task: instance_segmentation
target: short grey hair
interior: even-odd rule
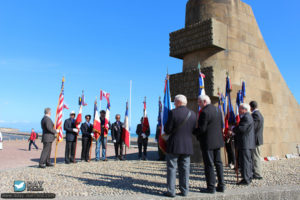
[[[246,103],[242,103],[241,102],[240,107],[242,107],[242,108],[247,110],[247,112],[248,112],[252,111],[250,109],[250,105]]]
[[[122,116],[120,114],[116,114],[115,117],[119,116],[120,117]]]
[[[186,96],[182,95],[183,94],[179,94],[175,96],[175,101],[181,102],[183,106],[186,106],[187,104],[187,100]]]
[[[209,96],[205,95],[199,95],[198,98],[199,100],[204,101],[208,104],[211,104],[211,100]]]
[[[46,109],[45,107],[44,114],[49,114],[51,110],[51,108],[47,107]]]

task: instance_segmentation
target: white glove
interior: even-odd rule
[[[113,143],[116,143],[116,140],[113,140]]]
[[[73,132],[78,133],[78,129],[77,128],[73,128]]]
[[[91,133],[91,137],[94,137],[94,135],[95,134]]]
[[[58,129],[56,129],[56,132],[59,133],[61,131]]]
[[[145,139],[146,138],[146,134],[144,133],[142,133],[141,136]]]

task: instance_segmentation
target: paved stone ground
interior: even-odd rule
[[[115,161],[111,158],[108,162],[97,162],[93,161],[89,163],[83,162],[68,165],[60,163],[54,168],[49,168],[43,169],[37,168],[37,160],[41,151],[26,152],[21,145],[26,145],[25,141],[14,142],[21,150],[13,152],[5,152],[11,154],[5,158],[11,160],[10,163],[20,163],[12,168],[6,167],[1,167],[0,176],[0,193],[9,192],[13,192],[13,180],[38,181],[44,181],[44,188],[45,192],[52,192],[56,194],[58,199],[79,199],[83,198],[88,199],[163,199],[162,193],[166,190],[166,166],[165,162],[154,161],[157,153],[152,147],[149,152],[150,161],[135,161],[137,148],[132,148],[129,153],[127,161]],[[190,185],[190,192],[189,199],[198,199],[202,198],[211,199],[242,199],[250,199],[254,197],[263,199],[267,192],[278,199],[300,199],[300,158],[284,160],[267,162],[263,162],[263,173],[264,179],[260,181],[253,181],[249,187],[236,186],[236,179],[233,171],[225,168],[225,176],[227,191],[223,194],[208,195],[199,193],[199,188],[203,188],[206,186],[204,176],[203,167],[198,164],[193,164],[191,168]],[[277,191],[288,191],[293,190],[298,191],[297,196],[291,196],[287,198]],[[33,154],[30,162],[20,162],[22,155]],[[0,151],[1,166],[3,157],[4,151]],[[112,155],[112,148],[110,147],[108,156]],[[26,167],[27,163],[32,166]],[[7,149],[10,145],[6,144]],[[248,195],[249,198],[244,198]]]

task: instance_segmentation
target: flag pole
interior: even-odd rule
[[[91,135],[91,140],[89,152],[89,163],[91,160],[91,156],[92,148],[93,138]],[[98,110],[94,110],[94,122],[95,120],[95,111],[98,112],[96,111]],[[96,97],[96,103],[97,101],[97,95]]]
[[[73,163],[76,163],[76,156],[77,146],[77,142],[79,133],[79,129],[76,125],[76,127],[78,130],[78,131],[75,138],[76,141],[75,146],[75,150]],[[80,102],[79,109],[80,111],[80,108],[82,105],[81,99],[82,100],[80,96],[79,98],[79,102],[80,100],[79,104]],[[77,116],[78,118],[78,114],[79,114],[78,112]]]
[[[130,80],[130,90],[129,105],[129,133],[131,130],[131,102],[132,88],[132,80]]]
[[[57,151],[58,143],[58,139],[59,135],[57,132],[56,143],[55,153],[54,162],[54,167],[56,164]],[[57,114],[57,110],[59,106],[59,102],[60,98],[58,101],[58,105],[57,106],[55,119],[54,128],[56,131],[57,116],[58,112]],[[64,85],[61,89],[60,94],[61,94],[64,88],[63,89]],[[63,84],[65,80],[64,76],[62,80],[63,83],[61,84]]]

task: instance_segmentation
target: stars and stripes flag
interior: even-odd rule
[[[164,126],[166,123],[168,119],[168,116],[169,112],[172,108],[171,99],[169,83],[169,76],[168,74],[165,80],[164,95],[163,105],[162,108],[162,112],[161,117],[162,115],[161,122],[161,134],[159,138],[159,146],[163,153],[164,152],[165,154],[166,150],[166,141],[167,137],[165,133],[164,132]]]
[[[146,96],[143,103],[144,104],[143,115],[142,131],[144,133],[146,133],[146,132],[149,128],[149,123],[147,115],[146,106]]]
[[[129,149],[130,147],[130,135],[129,128],[128,109],[128,102],[126,102],[126,109],[124,123],[122,138],[125,144]]]
[[[100,119],[98,111],[97,102],[97,96],[94,104],[94,115],[93,130],[94,136],[96,140],[98,139],[101,133],[101,126]]]
[[[62,122],[63,112],[64,106],[65,108],[64,99],[64,82],[65,80],[63,76],[61,90],[59,97],[59,101],[58,106],[56,112],[56,113],[55,129],[60,131],[59,132],[57,136],[57,142],[61,142],[63,139]]]

